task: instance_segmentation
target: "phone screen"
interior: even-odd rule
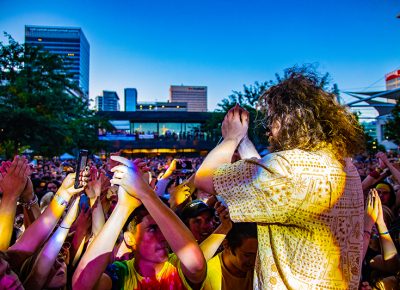
[[[79,182],[79,177],[81,170],[84,170],[87,164],[88,156],[88,150],[81,149],[79,152],[79,155],[77,161],[76,168],[75,173],[76,171],[76,177],[75,181],[74,188],[79,188],[80,180]]]

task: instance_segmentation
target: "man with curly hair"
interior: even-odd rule
[[[319,77],[312,71],[305,69],[291,69],[284,80],[268,89],[259,99],[259,108],[266,114],[265,123],[272,153],[261,158],[247,136],[249,113],[237,105],[228,112],[222,124],[223,141],[209,153],[196,174],[195,186],[210,193],[221,195],[227,202],[232,220],[236,222],[256,222],[258,227],[258,250],[255,270],[254,289],[357,289],[360,277],[363,233],[363,198],[360,178],[349,157],[363,149],[363,133],[356,119],[348,110],[337,102],[335,95],[324,90]],[[242,160],[230,164],[235,149],[239,150]]]

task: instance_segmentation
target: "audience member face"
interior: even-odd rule
[[[390,200],[391,195],[390,190],[389,190],[385,188],[377,188],[378,193],[380,198],[383,205],[388,205]]]
[[[190,218],[188,222],[188,226],[193,235],[198,242],[199,243],[200,243],[204,240],[214,231],[215,225],[215,221],[214,217],[210,211],[205,211],[203,212],[202,212],[197,216],[193,218]]]
[[[47,190],[52,192],[55,193],[56,193],[58,189],[56,184],[55,184],[51,182],[49,184],[48,182],[47,189]]]
[[[234,250],[230,258],[231,258],[232,265],[240,271],[244,273],[249,272],[249,271],[253,272],[255,264],[255,262],[258,246],[258,242],[256,238],[248,238],[243,240],[242,244]]]
[[[137,225],[136,229],[135,238],[137,246],[136,248],[137,252],[136,255],[139,256],[141,261],[146,260],[152,263],[160,263],[165,262],[168,258],[168,252],[169,246],[164,236],[156,223],[153,218],[149,214],[143,218],[142,222]]]
[[[0,283],[1,289],[11,289],[15,290],[24,289],[18,277],[11,269],[7,261],[0,257]]]
[[[55,261],[51,270],[48,276],[48,281],[45,286],[47,287],[45,288],[60,288],[65,286],[67,282],[67,266],[65,261],[65,257],[60,251],[60,253]]]

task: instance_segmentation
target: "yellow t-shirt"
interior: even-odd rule
[[[228,205],[231,217],[234,222],[256,222],[258,231],[258,250],[255,269],[254,289],[357,289],[361,271],[362,253],[363,221],[364,210],[361,183],[357,170],[349,160],[345,167],[327,150],[311,152],[296,149],[269,154],[261,159],[242,160],[235,163],[221,166],[214,174],[213,180],[216,191],[224,198]]]
[[[248,272],[247,276],[243,278],[234,276],[227,270],[222,260],[222,252],[217,255],[208,261],[207,266],[207,276],[205,281],[203,290],[251,290],[253,287],[253,272]]]

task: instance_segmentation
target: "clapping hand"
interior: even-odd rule
[[[25,157],[21,157],[17,155],[12,162],[4,162],[1,167],[0,172],[0,189],[3,193],[3,197],[12,198],[17,200],[23,191],[26,186],[28,177],[30,173],[30,169],[27,161]]]
[[[249,113],[244,109],[237,104],[236,106],[229,110],[224,119],[222,125],[221,132],[222,130],[222,135],[224,139],[233,139],[239,143],[246,135],[248,130],[249,122]]]

